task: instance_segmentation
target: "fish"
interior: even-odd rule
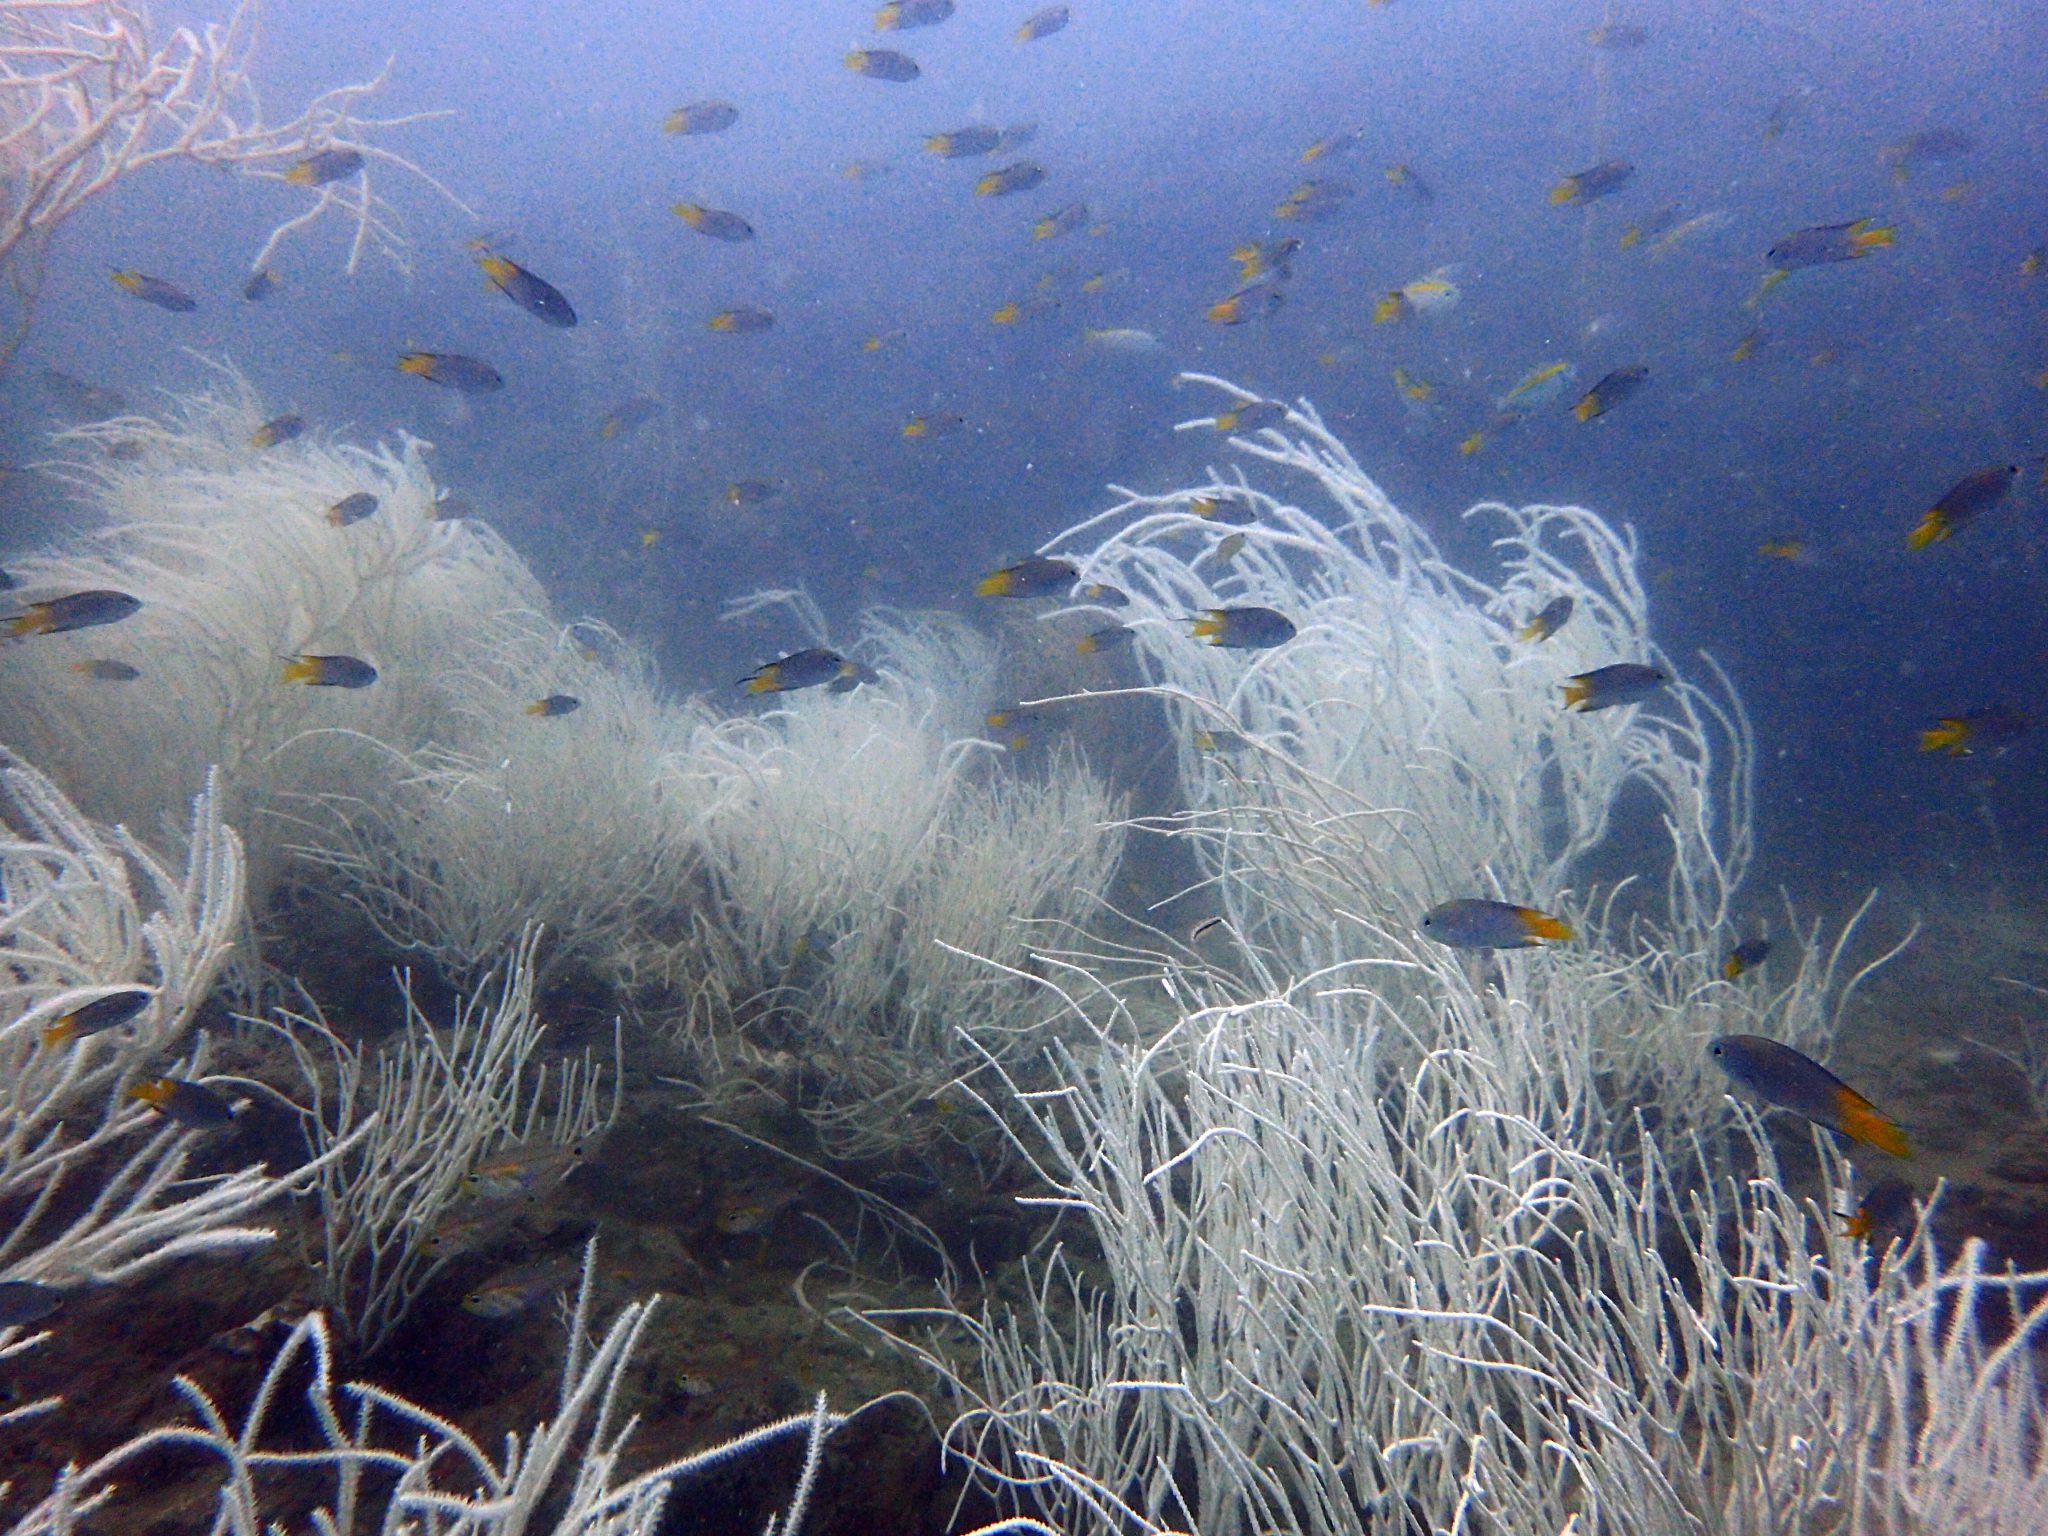
[[[1033,226],[1033,241],[1060,237],[1084,226],[1089,218],[1086,203],[1073,203],[1037,220]]]
[[[1779,559],[1794,564],[1811,564],[1815,562],[1809,557],[1806,541],[1799,537],[1789,535],[1767,540],[1758,545],[1757,552],[1765,557]]]
[[[1907,548],[1917,550],[1947,540],[1982,512],[1992,507],[2005,497],[2019,473],[2017,465],[1999,465],[1976,470],[1955,483],[1925,512],[1907,536]]]
[[[781,487],[778,482],[762,479],[739,479],[727,485],[722,499],[730,506],[751,506],[764,504],[774,500],[780,495]]]
[[[1571,414],[1582,423],[1603,415],[1617,403],[1635,392],[1646,382],[1650,371],[1646,365],[1633,365],[1611,371],[1596,382],[1571,408]]]
[[[465,1312],[488,1322],[510,1321],[533,1310],[567,1285],[567,1271],[560,1262],[551,1260],[538,1264],[524,1264],[495,1275],[464,1296],[460,1305]]]
[[[1253,432],[1278,425],[1286,419],[1288,407],[1281,401],[1258,399],[1243,402],[1211,419],[1216,430],[1224,432]]]
[[[774,325],[774,315],[767,310],[748,305],[738,305],[720,311],[707,322],[709,329],[716,332],[735,334],[751,334],[766,331]]]
[[[402,354],[397,362],[398,370],[440,385],[468,393],[493,392],[504,386],[503,376],[492,366],[472,357],[460,354],[414,351]]]
[[[1669,675],[1654,666],[1631,663],[1618,663],[1573,676],[1563,685],[1565,709],[1577,708],[1586,713],[1635,702],[1669,682]]]
[[[1807,84],[1795,87],[1776,102],[1766,120],[1762,132],[1763,141],[1768,144],[1778,138],[1803,116],[1813,97],[1818,94],[1816,87]]]
[[[929,135],[922,142],[926,151],[947,159],[983,156],[996,150],[1004,137],[1001,129],[985,125],[969,125],[958,129]]]
[[[598,425],[597,434],[601,441],[609,442],[621,433],[642,425],[656,416],[661,408],[661,402],[650,395],[634,395],[622,401],[607,412]]]
[[[1596,48],[1611,50],[1633,49],[1643,46],[1648,40],[1648,31],[1637,23],[1609,22],[1587,29],[1583,35],[1588,44]]]
[[[1421,403],[1430,401],[1436,393],[1436,386],[1427,381],[1411,375],[1401,365],[1395,365],[1392,371],[1392,379],[1399,394],[1409,401]]]
[[[298,437],[304,432],[306,424],[302,416],[289,413],[267,421],[257,428],[250,438],[251,448],[263,450]]]
[[[1654,260],[1661,260],[1670,255],[1684,242],[1697,235],[1723,227],[1731,222],[1731,217],[1725,210],[1715,209],[1698,214],[1671,227],[1656,239],[1649,252]]]
[[[2028,278],[2037,277],[2048,265],[2048,244],[2031,248],[2022,258],[2017,269],[2018,275]]]
[[[718,99],[708,99],[685,104],[672,111],[663,121],[663,131],[670,135],[693,136],[717,133],[727,130],[738,120],[738,109],[729,102]]]
[[[79,421],[98,421],[122,414],[127,410],[127,400],[119,392],[81,379],[53,368],[45,367],[38,378],[45,395],[60,412]]]
[[[377,670],[370,664],[353,656],[333,654],[300,654],[289,659],[283,669],[281,680],[287,683],[303,683],[311,687],[335,687],[353,689],[368,687],[378,679]]]
[[[528,313],[548,324],[565,329],[577,325],[577,316],[568,299],[554,286],[514,261],[484,250],[476,257],[490,284]]]
[[[937,25],[952,17],[956,8],[954,0],[892,0],[875,11],[874,26],[877,31],[913,29]]]
[[[1279,646],[1294,638],[1297,633],[1296,626],[1282,614],[1263,606],[1205,609],[1202,616],[1194,619],[1192,633],[1195,638],[1207,638],[1212,646],[1239,649],[1261,649]]]
[[[1721,971],[1724,978],[1731,981],[1760,965],[1770,952],[1772,947],[1768,940],[1761,937],[1753,937],[1741,941],[1731,949],[1723,961]]]
[[[1299,159],[1304,163],[1311,163],[1321,159],[1338,157],[1350,152],[1362,139],[1364,130],[1363,125],[1345,130],[1341,130],[1318,139],[1300,152]]]
[[[1608,160],[1563,178],[1549,191],[1549,202],[1554,205],[1583,205],[1612,194],[1633,177],[1634,167],[1631,163],[1619,160]]]
[[[1205,319],[1213,324],[1234,325],[1258,318],[1268,317],[1280,307],[1285,296],[1280,287],[1268,278],[1262,278],[1241,288],[1205,310]]]
[[[317,188],[355,174],[365,166],[365,157],[354,148],[338,146],[321,150],[297,162],[283,173],[283,179],[293,185]]]
[[[1654,240],[1671,230],[1677,224],[1678,203],[1666,203],[1647,218],[1628,226],[1619,238],[1618,244],[1620,249],[1628,251],[1644,240]]]
[[[1075,649],[1078,654],[1103,654],[1113,651],[1128,649],[1136,638],[1136,631],[1128,626],[1112,625],[1089,633],[1076,641]]]
[[[63,1303],[63,1293],[54,1287],[35,1281],[12,1280],[0,1282],[0,1328],[8,1327],[31,1326],[47,1319],[59,1310]]]
[[[327,522],[335,527],[344,527],[363,520],[375,514],[379,510],[380,500],[375,494],[359,490],[339,500],[326,509],[324,516]]]
[[[913,415],[900,430],[900,435],[907,439],[924,439],[949,435],[961,429],[965,424],[965,418],[956,412],[935,412]]]
[[[1092,582],[1083,584],[1074,589],[1072,596],[1076,599],[1112,609],[1119,609],[1129,606],[1130,598],[1122,590],[1110,585]]]
[[[826,684],[847,673],[856,665],[838,652],[822,647],[811,647],[783,656],[772,662],[763,664],[734,685],[745,688],[749,694],[790,691]]]
[[[700,234],[723,241],[736,243],[752,240],[756,235],[754,228],[746,219],[734,213],[679,200],[671,206],[671,212]]]
[[[854,48],[844,55],[842,61],[846,68],[869,79],[900,83],[918,79],[921,72],[915,61],[900,52],[884,49]]]
[[[1042,167],[1032,161],[1016,161],[984,175],[975,182],[974,191],[977,196],[989,197],[1013,195],[1031,190],[1043,182],[1046,174]]]
[[[1205,520],[1231,526],[1244,526],[1257,522],[1256,508],[1247,498],[1239,493],[1226,490],[1197,496],[1188,503],[1188,510]]]
[[[1983,750],[2000,756],[2031,728],[2031,719],[2010,706],[1995,704],[1938,719],[1935,725],[1920,732],[1918,749],[1923,753],[1941,751],[1953,757],[1971,756]]]
[[[1043,596],[1065,591],[1072,585],[1078,574],[1076,566],[1066,560],[1035,555],[981,577],[975,588],[976,595],[1024,598]]]
[[[103,995],[68,1011],[43,1028],[39,1037],[43,1046],[52,1047],[119,1027],[137,1016],[155,996],[154,991],[143,988],[124,988]]]
[[[1347,182],[1333,179],[1315,179],[1298,184],[1273,210],[1274,217],[1282,219],[1320,220],[1332,216],[1357,196],[1357,189]]]
[[[1022,148],[1035,140],[1038,134],[1038,124],[1034,121],[1004,127],[1000,132],[994,151],[1000,153]]]
[[[1534,947],[1539,941],[1562,942],[1573,939],[1575,930],[1564,921],[1536,908],[1483,898],[1460,898],[1442,902],[1424,914],[1419,924],[1425,935],[1453,948],[1490,949]]]
[[[1204,754],[1235,755],[1250,749],[1253,744],[1250,738],[1234,731],[1218,727],[1196,729],[1190,739],[1196,750]]]
[[[1434,200],[1433,187],[1418,174],[1409,162],[1392,163],[1384,168],[1383,176],[1390,186],[1407,192],[1421,202],[1428,203]]]
[[[1013,300],[1000,306],[989,315],[993,324],[1012,325],[1028,318],[1049,312],[1058,307],[1058,301],[1043,294],[1034,294],[1021,301]]]
[[[132,615],[142,607],[141,601],[129,594],[111,589],[90,589],[29,604],[23,612],[4,621],[7,632],[15,638],[64,633],[116,623]]]
[[[113,269],[111,276],[113,283],[138,299],[174,313],[188,313],[198,309],[197,301],[182,289],[167,280],[145,274],[133,269]]]
[[[1292,278],[1291,260],[1304,244],[1300,237],[1290,235],[1266,241],[1249,241],[1241,243],[1230,252],[1230,259],[1238,264],[1240,283],[1246,283],[1269,274],[1281,280]]]
[[[1162,344],[1153,333],[1141,329],[1125,327],[1097,327],[1083,329],[1083,343],[1110,351],[1132,353],[1149,353],[1161,350]]]
[[[92,681],[107,682],[126,682],[138,680],[142,675],[140,669],[125,661],[106,658],[93,658],[72,663],[71,668],[75,673]]]
[[[574,712],[580,708],[582,701],[577,697],[565,694],[552,694],[525,705],[524,711],[527,715],[542,718],[557,718]]]
[[[1900,142],[1882,147],[1879,152],[1879,161],[1891,167],[1894,183],[1904,184],[1912,166],[1920,163],[1945,161],[1974,151],[1977,146],[1976,136],[1961,130],[1940,126],[1913,133]]]
[[[1516,638],[1521,641],[1534,643],[1546,640],[1559,631],[1569,621],[1576,603],[1571,595],[1563,594],[1553,598],[1516,632]]]
[[[1730,352],[1730,360],[1740,362],[1749,360],[1754,354],[1761,338],[1758,332],[1753,329],[1740,337]]]
[[[1246,546],[1248,536],[1241,531],[1229,534],[1219,541],[1211,552],[1210,558],[1216,563],[1223,564],[1234,560]]]
[[[1064,29],[1070,23],[1070,9],[1064,5],[1053,5],[1036,11],[1029,16],[1013,35],[1013,40],[1019,43],[1026,43],[1042,39]]]
[[[1708,1054],[1735,1083],[1770,1104],[1788,1110],[1837,1133],[1902,1159],[1913,1156],[1908,1135],[1865,1098],[1806,1055],[1777,1041],[1753,1035],[1729,1035],[1716,1038],[1708,1044]]]
[[[191,1129],[205,1132],[233,1125],[236,1117],[232,1106],[217,1092],[199,1083],[171,1078],[159,1078],[136,1083],[128,1088],[126,1097],[147,1104],[170,1119]]]
[[[593,1148],[581,1142],[536,1141],[509,1145],[492,1154],[458,1182],[458,1190],[467,1198],[494,1203],[505,1202],[518,1197],[535,1198],[541,1188],[561,1183],[588,1161]]]
[[[1766,253],[1766,262],[1773,272],[1785,273],[1810,267],[1859,259],[1894,243],[1897,226],[1879,226],[1870,217],[1831,225],[1813,226],[1795,231],[1776,242]]]
[[[1495,403],[1497,410],[1505,413],[1526,414],[1543,410],[1560,400],[1575,378],[1577,370],[1571,362],[1554,362],[1535,367]]]
[[[1372,319],[1375,324],[1392,323],[1411,316],[1430,314],[1456,306],[1461,296],[1461,291],[1448,275],[1453,269],[1444,267],[1384,294],[1374,305]]]
[[[246,302],[262,302],[279,286],[279,279],[267,268],[259,268],[251,273],[244,282],[241,289],[241,295]]]

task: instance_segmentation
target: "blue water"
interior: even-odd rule
[[[463,196],[470,219],[403,174],[376,173],[413,237],[410,278],[374,258],[344,278],[338,226],[301,236],[276,261],[283,288],[262,306],[237,297],[249,255],[306,194],[176,165],[119,184],[61,231],[35,326],[5,388],[6,456],[29,459],[49,412],[31,382],[45,365],[120,389],[136,404],[204,377],[184,347],[231,358],[279,408],[366,438],[406,429],[438,443],[437,473],[517,542],[566,609],[598,611],[655,649],[675,687],[715,687],[806,637],[718,626],[727,595],[803,581],[841,626],[867,601],[966,607],[973,576],[1101,506],[1108,479],[1155,490],[1186,482],[1222,450],[1166,430],[1194,408],[1168,384],[1175,367],[1217,371],[1273,395],[1307,394],[1389,492],[1467,560],[1484,552],[1457,516],[1473,500],[1580,501],[1640,531],[1659,640],[1678,656],[1705,646],[1733,673],[1759,725],[1764,873],[1800,884],[1869,881],[1936,845],[1960,861],[2037,848],[2048,826],[2039,730],[2003,758],[1923,759],[1914,733],[1935,716],[1993,702],[2047,712],[2041,468],[2046,275],[2021,277],[2021,257],[2048,239],[2048,193],[2037,173],[2048,106],[2048,6],[1960,5],[1332,3],[1076,2],[1070,28],[1027,46],[1009,39],[1031,4],[967,0],[945,25],[876,38],[862,4],[388,5],[319,0],[272,9],[255,67],[272,116],[394,60],[378,110],[454,114],[378,137]],[[1271,320],[1223,329],[1202,314],[1233,287],[1232,245],[1290,230],[1271,209],[1307,175],[1345,180],[1359,195],[1329,220],[1305,225],[1286,304]],[[1603,419],[1580,425],[1558,408],[1460,456],[1456,444],[1531,366],[1572,360],[1582,387],[1618,365],[1648,363],[1650,384]],[[940,162],[920,139],[971,122],[1036,122],[1044,185],[1019,198],[975,198],[972,179],[1007,158]],[[1865,217],[1898,226],[1897,244],[1863,261],[1795,275],[1750,312],[1768,246],[1799,227]],[[1949,544],[1909,555],[1904,532],[1948,484],[1988,462],[2021,463],[2020,489]],[[569,294],[583,323],[556,332],[487,290],[462,242],[480,235]],[[510,382],[498,396],[457,398],[394,371],[395,354],[413,345],[486,357]],[[1452,263],[1463,301],[1447,314],[1375,327],[1375,297]],[[1617,247],[1622,229],[1667,204],[1726,219],[1665,257]],[[1975,148],[1895,181],[1879,150],[1929,126],[1967,131]],[[1613,156],[1638,167],[1626,188],[1585,210],[1548,204],[1558,177]],[[166,315],[115,290],[108,266],[139,266],[198,295],[198,313]],[[742,213],[760,238],[732,247],[695,235],[667,210],[679,197]],[[716,137],[665,138],[663,115],[704,96],[736,102],[739,124]],[[838,61],[856,43],[902,48],[924,71],[908,85],[860,79]],[[1080,341],[1083,326],[1142,326],[1165,343],[1156,357],[1108,356]],[[1078,199],[1104,231],[1033,242],[1033,220]],[[733,302],[774,311],[768,335],[714,335],[705,320]],[[603,443],[598,421],[636,393],[662,401],[657,419]],[[988,317],[1049,274],[1058,308],[1005,328]],[[743,476],[781,482],[777,503],[732,514],[721,493]],[[919,445],[898,430],[917,411],[963,414],[961,433]],[[1437,386],[1434,414],[1418,421],[1391,386],[1394,365]],[[1643,47],[1601,51],[1583,33],[1605,19],[1644,26]],[[1306,144],[1360,126],[1347,156],[1302,166]],[[1804,538],[1811,563],[1766,560],[1756,546],[1784,533]],[[1423,204],[1382,176],[1405,160],[1436,192]],[[1774,105],[1809,90],[1781,136],[1764,138]],[[34,495],[10,483],[9,522],[25,533]]]

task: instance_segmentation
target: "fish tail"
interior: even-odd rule
[[[1099,648],[1098,643],[1093,635],[1083,636],[1075,642],[1075,651],[1080,654],[1092,654]]]
[[[1195,638],[1219,637],[1224,633],[1225,621],[1220,614],[1213,613],[1209,616],[1194,619],[1192,633]]]
[[[1217,431],[1230,431],[1236,428],[1240,419],[1240,413],[1234,410],[1219,415],[1213,418],[1213,425]]]
[[[400,372],[422,377],[430,377],[433,369],[432,355],[422,352],[402,354],[396,366]]]
[[[1576,705],[1580,705],[1590,700],[1593,690],[1591,683],[1576,681],[1568,681],[1563,686],[1565,708],[1569,709]]]
[[[1568,941],[1574,938],[1576,932],[1569,924],[1551,915],[1534,908],[1516,907],[1513,912],[1531,937],[1551,941]]]
[[[1961,755],[1967,735],[1967,726],[1962,720],[1955,718],[1942,718],[1936,726],[1922,731],[1919,738],[1919,750],[1924,753],[1946,749],[1951,755]]]
[[[1596,396],[1588,394],[1573,405],[1571,412],[1575,419],[1582,423],[1588,421],[1601,413],[1600,404]]]
[[[545,715],[548,711],[547,701],[539,699],[524,706],[524,713],[530,716],[538,716]]]
[[[291,184],[301,186],[311,185],[313,178],[313,169],[309,162],[301,162],[288,169],[284,174],[284,179]]]
[[[1234,299],[1226,299],[1210,306],[1205,312],[1205,319],[1212,323],[1225,324],[1234,323],[1238,315],[1238,301]]]
[[[1876,226],[1868,228],[1859,228],[1852,233],[1852,244],[1859,251],[1891,246],[1894,242],[1896,234],[1896,226]]]
[[[1004,572],[997,572],[978,580],[975,589],[976,595],[984,597],[1006,595],[1010,584],[1008,574]]]
[[[1573,201],[1577,193],[1577,184],[1575,180],[1568,178],[1552,188],[1549,193],[1549,202],[1553,205],[1562,205]]]
[[[148,1104],[153,1107],[161,1109],[170,1092],[169,1080],[143,1080],[132,1085],[126,1090],[125,1097],[131,1100]]]
[[[743,684],[749,694],[759,694],[776,690],[776,677],[772,671],[766,671],[743,680]]]
[[[1925,513],[1918,524],[1908,533],[1906,542],[1909,550],[1919,550],[1933,543],[1947,539],[1953,531],[1948,518],[1939,508],[1932,508]]]
[[[41,1044],[47,1048],[59,1046],[72,1038],[76,1031],[76,1024],[68,1014],[43,1029],[40,1036]]]
[[[1721,968],[1724,979],[1732,981],[1736,979],[1743,973],[1745,966],[1740,958],[1732,954],[1724,960]]]
[[[287,662],[282,671],[282,681],[289,683],[298,682],[312,682],[318,678],[320,667],[317,661],[307,658],[296,658]]]
[[[1462,456],[1471,456],[1477,453],[1483,445],[1484,439],[1484,431],[1474,431],[1459,443],[1459,451]]]
[[[1523,626],[1515,632],[1516,639],[1523,642],[1534,642],[1547,638],[1548,632],[1542,620],[1536,619]]]
[[[1870,1145],[1901,1159],[1910,1158],[1912,1154],[1910,1143],[1904,1131],[1855,1091],[1844,1086],[1835,1089],[1836,1109],[1841,1131],[1855,1140]]]
[[[25,612],[8,620],[5,627],[12,638],[21,638],[46,631],[51,621],[49,616],[38,604]]]

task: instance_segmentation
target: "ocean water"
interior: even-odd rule
[[[1734,679],[1757,734],[1757,854],[1743,913],[1774,922],[1781,888],[1801,911],[1839,921],[1874,887],[1873,947],[1927,919],[1910,957],[1862,997],[1835,1063],[1890,1073],[1902,1117],[1936,1129],[1914,1188],[1958,1180],[1950,1227],[2022,1262],[2048,1262],[2038,1117],[2000,1058],[2048,1032],[2048,896],[2048,540],[2048,332],[2048,62],[2044,5],[1756,4],[1077,0],[1063,30],[1017,42],[1029,5],[966,0],[940,25],[881,33],[860,3],[384,6],[311,0],[265,11],[250,70],[273,120],[336,83],[385,75],[365,114],[420,119],[364,136],[413,164],[371,166],[403,232],[399,263],[372,251],[347,274],[347,222],[330,216],[281,247],[269,298],[240,297],[251,254],[311,193],[176,160],[122,177],[54,231],[25,335],[0,380],[0,565],[72,532],[64,494],[32,469],[66,410],[37,381],[53,368],[152,410],[230,361],[269,404],[343,440],[429,439],[434,477],[511,541],[563,614],[600,617],[655,658],[664,689],[733,705],[733,679],[815,639],[779,613],[721,623],[724,604],[759,587],[804,587],[838,638],[873,604],[952,613],[1012,646],[1025,622],[972,596],[976,579],[1111,503],[1110,483],[1164,492],[1231,460],[1220,436],[1172,430],[1214,404],[1174,381],[1186,369],[1313,405],[1366,469],[1457,563],[1484,570],[1488,535],[1461,515],[1475,501],[1581,503],[1636,534],[1655,639],[1682,662],[1706,650]],[[811,1289],[838,1306],[910,1298],[937,1259],[901,1258],[884,1295],[841,1273],[814,1216],[842,1229],[862,1207],[834,1183],[694,1114],[656,1052],[629,1064],[628,1107],[603,1159],[552,1195],[522,1241],[565,1253],[595,1219],[608,1230],[607,1300],[658,1288],[678,1295],[642,1393],[654,1449],[669,1454],[804,1407],[819,1384],[846,1400],[924,1382],[869,1341],[820,1326]],[[68,1372],[121,1385],[98,1414],[7,1450],[28,1477],[159,1416],[167,1375],[227,1368],[218,1340],[306,1284],[276,1253],[231,1282],[185,1272],[140,1321],[121,1297],[94,1297],[10,1389],[29,1396]],[[482,1265],[452,1274],[389,1349],[379,1379],[495,1433],[545,1412],[559,1331],[546,1311],[494,1328],[460,1308]],[[910,1167],[871,1168],[961,1262],[1000,1266],[1040,1235],[1016,1214],[1017,1170],[968,1137]],[[325,915],[290,920],[269,956],[331,1008],[389,1011],[389,951]],[[1769,248],[1796,230],[1856,220],[1894,230],[1889,245],[1764,286]],[[1273,313],[1227,326],[1204,314],[1240,286],[1233,247],[1299,237]],[[1159,742],[1103,730],[1095,763],[1142,813],[1174,806]],[[1907,531],[1962,476],[2015,465],[2012,490],[1944,542],[1909,550]],[[542,326],[483,281],[470,241],[544,276],[575,304],[574,329]],[[1965,756],[1918,750],[1936,720],[1998,704],[2032,728]],[[474,355],[504,374],[502,391],[460,395],[397,370],[412,348]],[[571,1044],[602,1040],[619,998],[574,975],[545,996]],[[882,1507],[909,1529],[947,1528],[952,1486],[908,1470]],[[922,140],[970,124],[1036,127],[1016,151],[944,161]],[[1563,399],[1495,429],[1496,401],[1542,364],[1576,370]],[[1450,306],[1376,323],[1376,301],[1435,272],[1458,289]],[[162,276],[199,300],[191,314],[145,306],[107,279],[110,267]],[[1634,168],[1617,192],[1580,205],[1551,199],[1564,176],[1616,158]],[[1610,371],[1644,364],[1644,386],[1586,422],[1568,406]],[[865,78],[841,62],[853,47],[902,49],[922,71],[907,83]],[[669,211],[679,199],[743,215],[754,239],[710,240]],[[725,132],[667,136],[663,116],[705,98],[738,107]],[[1018,159],[1043,167],[1043,183],[1017,196],[976,196],[976,177]],[[1124,876],[1139,895],[1173,888],[1186,872],[1154,850]],[[778,1468],[720,1508],[737,1527],[773,1505]],[[1343,184],[1325,214],[1276,212],[1308,180]],[[711,317],[741,303],[774,313],[763,334],[719,333]],[[1080,202],[1078,228],[1036,239],[1035,222]],[[916,415],[957,414],[957,431],[906,438]],[[216,19],[203,4],[159,11],[158,27]],[[743,1127],[807,1147],[800,1119]],[[606,418],[639,400],[646,417],[606,434]],[[1089,335],[1143,330],[1138,349]]]

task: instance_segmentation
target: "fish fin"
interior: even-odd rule
[[[41,610],[41,605],[35,605],[27,611],[8,620],[6,625],[9,635],[14,638],[22,638],[45,630],[50,622],[47,613]]]
[[[138,1081],[126,1090],[125,1097],[131,1100],[148,1104],[155,1108],[161,1109],[170,1092],[169,1079]]]
[[[1589,393],[1574,404],[1571,409],[1571,413],[1577,421],[1582,423],[1588,421],[1600,413],[1599,402],[1595,394]]]
[[[1843,1086],[1835,1090],[1836,1110],[1842,1132],[1857,1141],[1870,1145],[1902,1160],[1914,1155],[1905,1132],[1853,1089]]]
[[[1896,234],[1896,226],[1884,226],[1864,227],[1869,221],[1860,221],[1852,233],[1853,244],[1859,251],[1891,246],[1894,242]]]
[[[313,168],[309,162],[301,162],[288,169],[283,177],[288,183],[300,186],[311,185],[313,178]]]
[[[1093,654],[1098,648],[1098,643],[1092,634],[1081,638],[1075,642],[1075,651],[1080,654]]]
[[[1515,631],[1515,639],[1524,642],[1535,642],[1547,638],[1548,633],[1540,620],[1533,620]]]
[[[1931,508],[1924,514],[1919,522],[1908,534],[1906,542],[1909,550],[1918,550],[1948,538],[1953,530],[1946,515],[1937,508]]]
[[[76,1025],[68,1015],[43,1028],[40,1036],[41,1044],[46,1048],[60,1045],[71,1039],[76,1030]]]
[[[1553,205],[1562,205],[1573,201],[1577,192],[1577,185],[1574,179],[1568,178],[1551,188],[1548,201]]]
[[[1474,431],[1458,444],[1461,456],[1471,456],[1477,453],[1483,445],[1484,439],[1484,431]]]
[[[287,662],[283,669],[282,680],[287,683],[316,680],[319,673],[319,664],[311,659],[295,658]]]
[[[1576,705],[1580,705],[1591,699],[1593,689],[1591,684],[1575,680],[1566,682],[1563,686],[1565,708],[1569,709]]]
[[[975,595],[984,597],[1005,595],[1009,587],[1009,578],[1006,572],[998,571],[980,579],[975,586]]]
[[[1530,907],[1517,906],[1512,909],[1531,938],[1553,941],[1568,941],[1575,937],[1575,932],[1569,924],[1549,914]]]
[[[1960,719],[1944,718],[1936,726],[1922,731],[1919,738],[1919,750],[1924,753],[1938,751],[1946,749],[1951,755],[1962,755],[1967,734],[1967,727]]]
[[[1225,622],[1221,615],[1212,611],[1211,616],[1196,618],[1193,622],[1192,635],[1197,638],[1212,637],[1220,637],[1223,631]]]
[[[772,668],[742,680],[743,686],[750,695],[768,692],[776,690],[776,679]]]

